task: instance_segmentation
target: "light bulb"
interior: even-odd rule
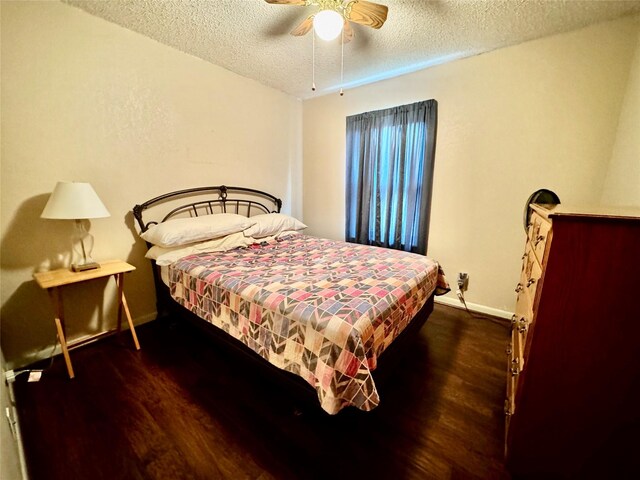
[[[335,39],[342,31],[344,20],[342,16],[337,12],[333,10],[323,10],[315,15],[313,22],[314,29],[317,34],[322,40],[329,41]]]

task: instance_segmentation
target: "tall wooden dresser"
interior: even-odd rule
[[[507,466],[514,476],[557,478],[616,478],[616,474],[640,473],[640,209],[591,209],[532,204],[520,280],[516,288],[517,295],[516,312],[512,320],[511,340],[507,348],[508,366],[505,408]]]

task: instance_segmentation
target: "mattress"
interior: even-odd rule
[[[269,243],[222,252],[204,252],[183,257],[169,266],[167,271],[171,295],[182,306],[236,338],[275,366],[300,376],[316,389],[321,407],[332,415],[349,405],[365,410],[375,409],[380,400],[371,372],[375,370],[379,356],[404,329],[433,293],[448,291],[447,282],[438,263],[421,255],[300,235],[279,238]]]

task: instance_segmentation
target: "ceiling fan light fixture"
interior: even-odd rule
[[[314,31],[322,40],[329,41],[338,37],[342,30],[344,22],[344,18],[337,12],[333,10],[322,10],[314,16],[313,23]]]

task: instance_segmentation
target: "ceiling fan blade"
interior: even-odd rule
[[[302,36],[308,33],[312,29],[313,25],[313,14],[306,18],[306,19],[290,32],[291,35],[296,36]]]
[[[306,4],[306,0],[265,0],[266,3],[273,4],[292,5],[296,5],[305,6]]]
[[[348,4],[345,10],[347,19],[356,23],[371,27],[377,29],[381,28],[387,18],[388,8],[387,6],[363,0],[354,0]]]
[[[343,29],[343,43],[347,43],[354,39],[354,32],[348,20],[345,19]]]

